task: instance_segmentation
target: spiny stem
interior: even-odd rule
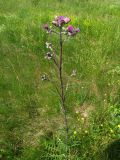
[[[63,80],[62,71],[62,63],[63,57],[62,59],[63,53],[63,47],[62,32],[62,27],[60,27],[60,56],[59,71],[60,84],[61,94],[61,103],[63,111],[64,117],[65,126],[66,134],[66,146],[68,143],[68,128],[67,115],[65,103],[65,99],[64,88]]]

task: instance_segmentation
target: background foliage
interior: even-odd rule
[[[1,123],[0,158],[3,160],[18,160],[65,159],[65,150],[63,124],[62,116],[59,108],[60,104],[55,91],[49,82],[43,83],[40,78],[43,72],[48,72],[48,68],[51,67],[51,72],[54,78],[54,72],[52,64],[45,61],[44,56],[46,52],[45,43],[48,39],[45,32],[42,29],[42,25],[47,22],[50,23],[55,15],[64,15],[69,16],[72,20],[71,24],[73,24],[81,29],[81,33],[73,40],[67,41],[64,45],[64,65],[65,75],[69,77],[73,69],[77,69],[77,77],[71,81],[67,98],[69,126],[70,130],[69,159],[74,160],[95,160],[108,159],[116,160],[120,157],[119,153],[120,147],[119,141],[120,137],[120,113],[119,109],[120,103],[120,0],[114,0],[48,0],[0,0],[0,119]],[[58,45],[57,38],[53,37],[53,41],[57,49]],[[112,159],[109,153],[112,149]],[[115,146],[113,150],[112,144]]]

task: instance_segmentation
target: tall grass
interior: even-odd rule
[[[62,117],[59,114],[59,101],[56,97],[56,93],[50,83],[43,83],[40,79],[41,73],[48,71],[49,66],[44,59],[44,55],[46,51],[44,43],[47,41],[47,37],[42,29],[42,25],[46,22],[51,22],[51,19],[56,15],[65,15],[71,18],[73,24],[81,29],[81,33],[73,40],[67,41],[64,47],[64,69],[68,77],[75,68],[77,71],[77,80],[71,80],[67,99],[69,112],[68,114],[69,118],[70,136],[71,141],[69,154],[70,159],[77,160],[92,160],[107,159],[108,155],[106,157],[104,152],[109,144],[120,138],[119,118],[120,92],[120,33],[120,4],[119,0],[99,0],[62,0],[61,2],[58,0],[4,0],[0,0],[0,105],[1,137],[1,158],[9,160],[17,159],[24,160],[39,160],[41,155],[47,156],[52,159],[60,159],[59,157],[64,157],[64,146],[62,137],[64,133],[61,129],[63,125]],[[53,42],[58,46],[56,37],[54,37]],[[113,154],[113,158],[117,160],[117,159]],[[58,156],[57,158],[51,155]]]

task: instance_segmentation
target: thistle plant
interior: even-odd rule
[[[59,82],[59,85],[57,86],[55,86],[57,92],[59,96],[62,112],[64,116],[64,121],[66,136],[66,144],[68,144],[68,134],[69,130],[67,116],[66,98],[66,94],[65,93],[67,85],[64,81],[63,64],[63,45],[65,41],[65,39],[70,39],[68,38],[76,36],[80,31],[79,28],[75,28],[71,25],[70,25],[66,27],[64,26],[67,24],[71,21],[71,19],[67,17],[63,16],[58,16],[60,17],[55,17],[55,18],[52,22],[52,26],[47,25],[49,24],[44,24],[43,28],[45,29],[48,34],[53,35],[51,34],[56,34],[58,36],[59,40],[59,50],[56,51],[52,43],[50,42],[46,42],[46,47],[48,50],[48,51],[45,56],[45,59],[49,61],[53,61],[53,62],[57,69],[58,78]],[[51,81],[47,75],[45,74],[41,76],[42,81],[47,79]],[[73,72],[71,76],[75,76],[76,74],[76,70],[73,70]]]

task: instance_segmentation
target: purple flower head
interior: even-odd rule
[[[58,16],[60,17],[56,17],[55,20],[60,21],[58,22],[64,21],[64,16]]]
[[[53,20],[52,24],[58,27],[62,26],[62,25],[66,24],[71,21],[70,18],[62,16],[58,16],[60,17],[56,17],[54,21]]]
[[[79,30],[81,29],[77,28],[74,30],[78,33],[81,31]]]
[[[77,28],[75,30],[73,26],[68,26],[67,30],[68,32],[69,37],[70,36],[74,36],[78,33],[81,31],[79,30],[81,29]]]
[[[68,29],[68,32],[72,33],[74,29],[74,27],[72,26],[68,26],[67,31]]]
[[[65,16],[64,21],[66,24],[70,22],[72,20],[70,18],[66,17]]]

